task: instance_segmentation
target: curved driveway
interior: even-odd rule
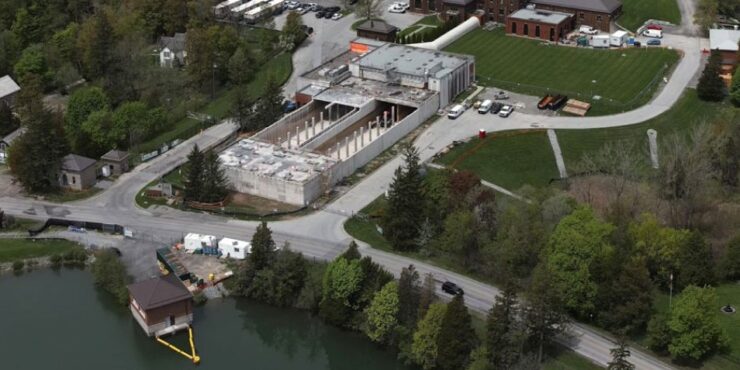
[[[134,201],[135,194],[146,184],[183,163],[194,142],[205,148],[234,132],[234,124],[226,122],[211,128],[182,144],[165,155],[137,168],[121,177],[110,189],[95,197],[84,201],[61,205],[24,198],[0,198],[0,207],[9,214],[35,218],[59,217],[121,224],[134,230],[140,237],[167,243],[179,238],[188,231],[244,239],[249,239],[258,223],[228,219],[216,216],[180,211],[162,207],[146,210],[136,207]],[[700,44],[706,40],[681,36],[666,35],[665,42],[683,51],[684,55],[667,84],[649,104],[633,111],[610,116],[581,118],[559,117],[546,117],[516,113],[506,120],[489,115],[484,117],[469,111],[454,122],[442,117],[416,139],[415,145],[419,148],[421,160],[426,161],[454,140],[461,140],[474,135],[481,128],[491,131],[499,131],[534,128],[585,129],[622,126],[639,123],[659,115],[669,109],[678,99],[701,65]],[[325,208],[305,217],[270,224],[277,242],[290,242],[291,247],[312,258],[332,259],[344,249],[351,239],[343,228],[344,221],[384,192],[391,181],[394,169],[403,163],[400,157],[391,160]],[[438,281],[449,279],[455,281],[466,290],[466,303],[473,310],[483,314],[490,308],[499,290],[494,287],[416,260],[370,248],[362,242],[360,251],[397,275],[403,267],[414,264],[421,273],[433,273]],[[566,344],[580,354],[603,366],[612,359],[609,350],[614,345],[612,340],[580,324],[572,326],[573,337]],[[631,360],[639,369],[670,369],[667,365],[640,351],[633,349]]]

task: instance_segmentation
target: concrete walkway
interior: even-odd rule
[[[563,157],[561,149],[554,129],[548,129],[547,132],[548,138],[555,157],[561,180],[568,177]]]

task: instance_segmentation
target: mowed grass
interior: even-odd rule
[[[718,298],[715,315],[719,320],[721,326],[729,338],[729,347],[727,352],[717,353],[705,360],[700,369],[707,370],[740,369],[740,312],[733,314],[725,314],[720,311],[721,307],[728,304],[740,310],[740,284],[734,283],[726,283],[716,287],[716,293]],[[656,293],[653,306],[656,313],[666,313],[669,309],[669,295],[663,292]],[[674,290],[673,302],[675,302],[677,294]],[[639,341],[644,342],[643,338]]]
[[[698,99],[695,89],[687,89],[685,93],[669,111],[655,118],[640,124],[613,128],[586,130],[557,130],[558,138],[567,168],[572,169],[585,155],[596,152],[606,144],[630,141],[637,143],[637,148],[641,149],[647,145],[647,130],[651,128],[657,130],[659,142],[675,133],[687,133],[697,125],[710,120],[721,112],[727,105],[705,102]]]
[[[0,239],[0,263],[14,262],[32,258],[36,258],[58,254],[62,254],[74,249],[82,249],[79,245],[73,242],[65,240],[50,240],[39,239],[35,240],[29,239]]]
[[[445,51],[474,55],[476,59],[476,73],[480,84],[538,96],[547,93],[560,93],[592,103],[593,107],[589,115],[602,115],[633,109],[649,100],[663,75],[675,64],[679,57],[676,51],[662,48],[639,49],[601,50],[554,45],[535,40],[505,35],[503,30],[489,31],[478,29],[469,33],[448,47]],[[591,99],[595,95],[602,96],[600,100]]]
[[[439,159],[438,163],[460,170],[470,170],[479,175],[482,179],[511,190],[515,190],[526,184],[537,186],[546,186],[552,178],[559,178],[559,174],[552,149],[545,131],[531,131],[527,132],[517,131],[493,134],[482,140],[475,138],[468,142],[453,149]]]
[[[623,14],[616,20],[620,25],[630,30],[635,31],[649,19],[666,21],[677,25],[681,23],[681,14],[676,0],[623,0]]]

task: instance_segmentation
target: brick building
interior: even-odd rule
[[[398,28],[380,20],[368,20],[357,27],[357,36],[380,41],[395,42]]]
[[[557,42],[572,30],[572,14],[554,11],[530,9],[520,9],[507,17],[506,26],[506,33]]]
[[[486,20],[488,20],[500,23],[505,23],[508,15],[520,9],[524,8],[527,3],[527,0],[479,0],[477,4],[478,8],[484,10],[486,15]]]
[[[567,13],[574,14],[572,21],[572,26],[575,30],[576,25],[587,25],[599,30],[606,32],[610,32],[611,22],[622,13],[622,0],[531,0],[530,3],[535,5],[537,9],[557,11]]]

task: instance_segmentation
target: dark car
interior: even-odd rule
[[[496,102],[495,101],[491,107],[490,112],[492,114],[498,114],[503,106],[503,104]]]
[[[285,101],[283,104],[283,112],[285,113],[289,113],[297,109],[298,107],[296,103],[291,101]]]
[[[317,11],[315,14],[316,18],[324,18],[325,14],[323,11]]]
[[[449,281],[445,281],[442,285],[442,290],[447,293],[453,295],[463,295],[464,293],[463,289],[456,285],[456,284]]]
[[[556,111],[562,107],[567,102],[568,98],[567,96],[561,95],[557,95],[552,98],[552,99],[548,105],[548,109],[555,111]]]
[[[302,31],[304,31],[307,35],[311,35],[314,31],[314,29],[313,28],[306,25],[301,25],[300,27]]]
[[[324,8],[325,13],[330,14],[336,13],[340,11],[341,9],[341,8],[337,6],[332,6],[334,7],[328,7]]]
[[[635,47],[641,47],[641,42],[637,41],[635,41],[633,45]]]
[[[650,46],[660,46],[661,44],[661,40],[659,39],[651,39],[647,41],[647,45]]]

